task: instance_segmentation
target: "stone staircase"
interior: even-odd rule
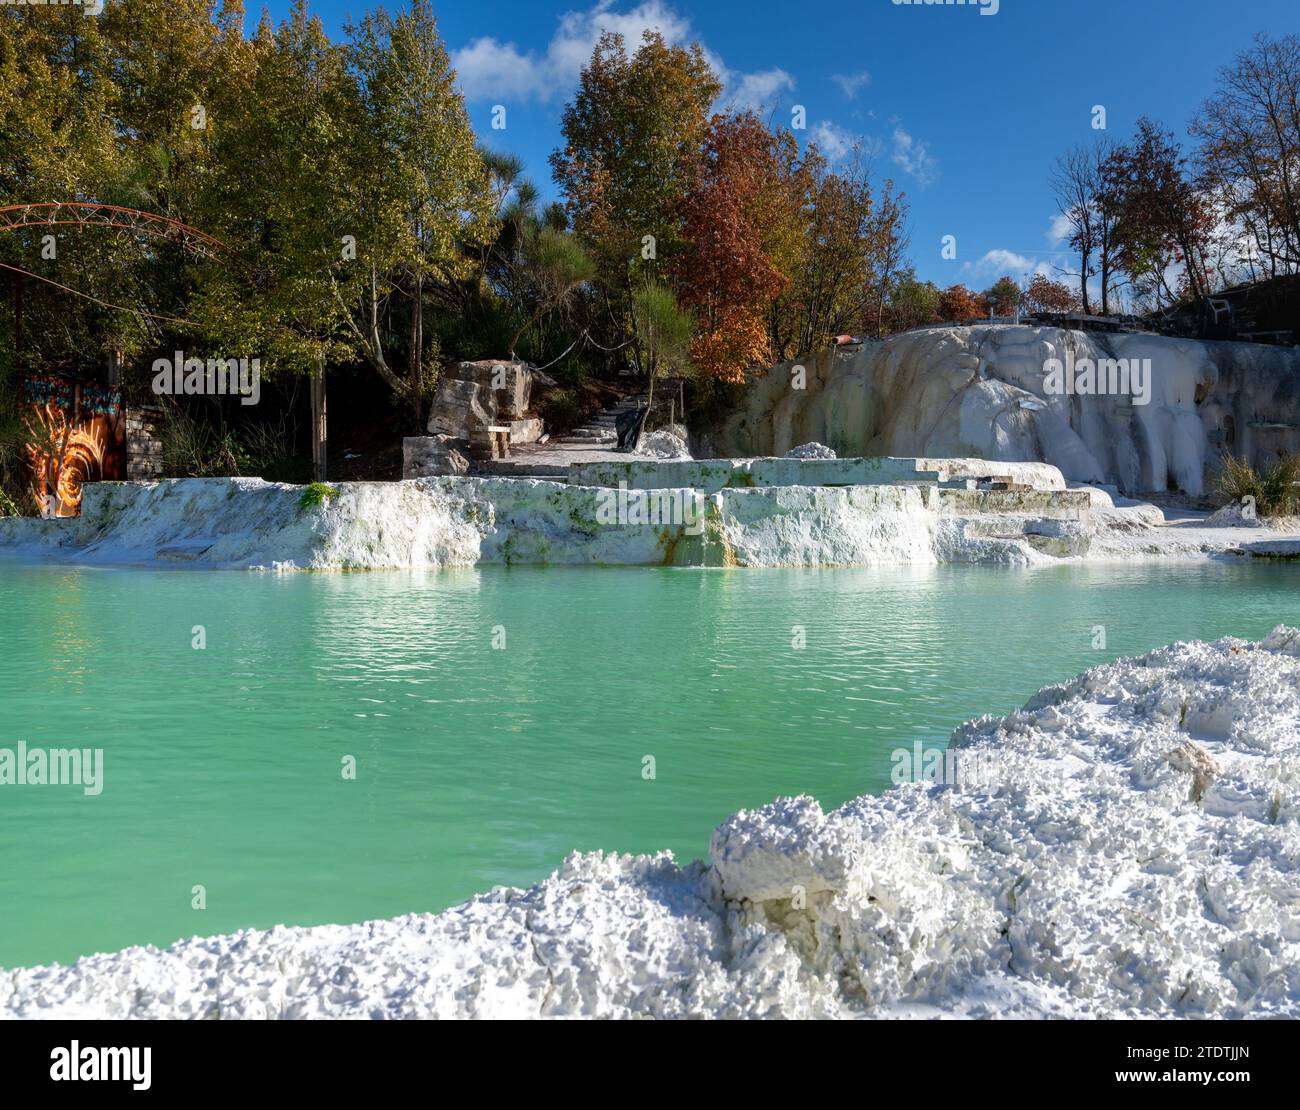
[[[620,400],[565,436],[552,438],[545,444],[533,443],[511,448],[510,458],[502,460],[484,460],[476,462],[473,473],[483,476],[523,478],[565,482],[572,465],[603,461],[627,459],[625,455],[617,454],[614,450],[617,439],[616,421],[623,414],[645,404],[645,396],[637,396]]]
[[[619,416],[646,403],[646,396],[623,398],[614,405],[607,408],[586,423],[572,430],[568,436],[561,438],[558,442],[574,441],[604,443],[615,443],[617,439],[616,422]]]

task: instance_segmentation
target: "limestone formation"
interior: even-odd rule
[[[442,435],[473,441],[484,435],[489,427],[510,426],[513,440],[517,425],[522,438],[514,442],[532,442],[541,435],[540,421],[529,417],[533,372],[525,362],[482,360],[455,363],[448,367],[439,381],[431,409],[427,430],[433,435]]]
[[[661,429],[642,435],[639,439],[633,453],[640,456],[646,456],[661,459],[678,459],[689,460],[691,455],[683,438],[671,431]]]
[[[454,476],[467,474],[470,468],[470,460],[467,441],[444,435],[403,438],[403,479],[440,476]]]
[[[901,456],[1051,463],[1071,482],[1113,486],[1130,497],[1175,488],[1197,497],[1209,490],[1218,458],[1226,451],[1267,467],[1281,450],[1300,451],[1300,350],[1238,342],[1203,342],[1144,334],[1108,334],[1043,327],[988,325],[921,329],[866,345],[856,355],[829,351],[801,362],[805,388],[792,388],[793,365],[775,366],[753,380],[740,409],[700,437],[702,456],[779,455],[809,440],[831,445],[840,455]],[[1085,377],[1082,368],[1121,362],[1140,371],[1129,378],[1127,391],[1098,392],[1102,374]],[[1051,377],[1053,361],[1081,371],[1077,376]],[[1125,384],[1109,373],[1105,384]]]
[[[835,459],[839,456],[834,450],[822,444],[813,442],[800,445],[785,453],[784,457],[790,459]]]

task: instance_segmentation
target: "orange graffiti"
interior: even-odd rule
[[[33,400],[28,409],[27,425],[31,438],[26,447],[32,470],[32,490],[43,515],[50,517],[74,517],[79,516],[84,484],[121,476],[115,449],[120,441],[120,419],[118,414],[103,411],[103,406],[83,411],[81,388],[66,391],[75,415],[70,416],[63,391],[54,382],[57,393],[42,401]]]

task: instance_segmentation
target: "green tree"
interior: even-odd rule
[[[341,245],[354,226],[341,197],[353,156],[346,139],[360,125],[361,111],[343,50],[328,41],[319,20],[298,0],[282,25],[273,28],[266,16],[233,63],[236,79],[229,81],[208,115],[214,170],[203,179],[195,220],[232,246],[237,256],[229,266],[209,268],[193,302],[193,314],[202,324],[206,341],[229,356],[260,356],[265,374],[320,374],[327,359],[349,357],[355,348],[343,333],[349,307],[335,295],[340,277],[348,272]]]
[[[565,146],[550,156],[554,178],[564,193],[575,234],[597,264],[599,287],[613,342],[621,342],[635,326],[631,308],[633,292],[660,273],[660,264],[673,258],[683,247],[681,200],[686,193],[712,105],[722,88],[697,44],[688,48],[669,46],[659,34],[647,30],[639,47],[629,55],[621,34],[603,33],[580,77],[578,91],[561,118]]]
[[[638,349],[643,360],[639,368],[648,378],[648,407],[653,408],[655,381],[673,374],[685,376],[691,372],[691,340],[694,326],[691,315],[679,306],[672,292],[665,284],[648,279],[634,294],[632,308],[637,333],[640,338]]]
[[[1014,314],[1022,299],[1022,292],[1016,281],[1009,276],[1003,276],[981,295],[985,304],[990,307],[993,314],[999,316],[1009,316]]]
[[[939,322],[940,318],[940,290],[931,282],[923,282],[918,280],[913,269],[909,267],[896,274],[888,292],[886,312],[887,330],[894,333]]]
[[[494,215],[489,177],[428,0],[413,0],[409,12],[395,17],[382,8],[366,16],[358,27],[349,28],[351,69],[359,91],[362,112],[358,130],[350,134],[352,157],[347,181],[340,182],[362,263],[349,281],[338,281],[337,297],[363,358],[395,392],[409,398],[417,426],[427,385],[423,356],[425,285],[430,278],[446,284],[472,270],[471,249],[491,240]],[[391,350],[402,345],[407,351],[407,377],[399,379]],[[389,302],[404,298],[401,314]],[[403,336],[395,323],[404,316],[406,328]]]

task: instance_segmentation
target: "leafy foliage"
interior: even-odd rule
[[[1020,288],[1013,278],[1005,275],[992,285],[982,296],[986,306],[990,306],[994,315],[1001,316],[1009,316],[1013,314],[1021,302],[1022,294]]]
[[[1245,460],[1226,453],[1222,460],[1221,469],[1216,488],[1229,502],[1241,504],[1247,496],[1253,499],[1256,512],[1261,516],[1290,516],[1300,510],[1300,454],[1283,454],[1273,465],[1261,473]]]
[[[1203,195],[1185,172],[1185,159],[1171,134],[1149,119],[1141,118],[1133,141],[1115,148],[1102,168],[1101,208],[1114,215],[1119,262],[1137,286],[1158,304],[1178,299],[1178,292],[1169,287],[1166,273],[1173,265],[1181,265],[1186,292],[1196,297],[1210,291],[1205,259],[1214,216]]]
[[[979,297],[960,282],[941,292],[939,299],[938,313],[942,320],[958,322],[987,316],[987,306]]]
[[[1081,307],[1079,299],[1067,286],[1038,273],[1031,281],[1023,296],[1023,303],[1031,311],[1062,313],[1077,311]]]
[[[765,232],[791,211],[796,202],[782,180],[774,136],[753,113],[715,116],[705,135],[702,150],[692,171],[693,182],[683,199],[684,232],[690,245],[679,260],[675,273],[683,304],[694,312],[699,330],[691,351],[701,373],[727,381],[742,381],[745,369],[768,362],[767,308],[790,283],[770,255]]]
[[[322,506],[329,500],[338,496],[340,491],[336,487],[320,482],[314,481],[304,488],[299,500],[299,506],[302,511],[307,511]]]

